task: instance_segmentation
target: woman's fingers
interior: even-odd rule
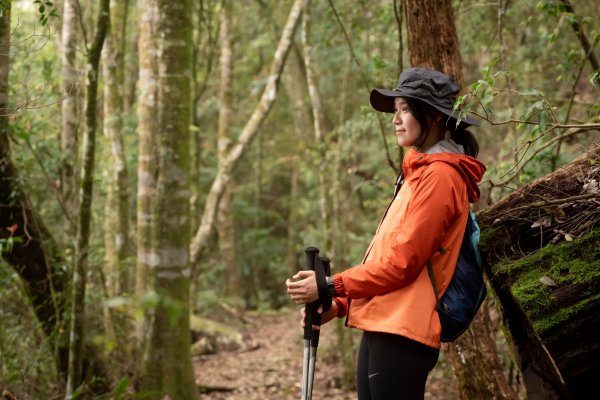
[[[287,292],[296,304],[303,304],[310,303],[318,299],[318,294],[316,286],[315,273],[314,271],[300,271],[291,278],[286,280]]]

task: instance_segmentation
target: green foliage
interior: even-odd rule
[[[9,8],[14,0],[0,0],[0,17],[1,17],[3,12]]]
[[[60,379],[56,375],[55,364],[52,354],[52,350],[48,346],[38,322],[33,314],[33,310],[18,276],[4,261],[0,258],[0,331],[0,380],[4,387],[8,388],[17,395],[26,394],[32,398],[48,398],[50,393],[58,389],[52,384]]]
[[[33,3],[38,6],[39,20],[42,26],[46,26],[50,18],[56,18],[58,17],[56,8],[52,2],[48,0],[33,0]]]
[[[0,238],[0,255],[3,255],[10,254],[15,244],[22,243],[23,241],[22,237],[16,236],[11,236],[7,238]]]

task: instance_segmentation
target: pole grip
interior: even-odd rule
[[[304,338],[306,340],[311,340],[312,336],[312,327],[315,315],[317,314],[316,310],[315,303],[305,304],[305,315]],[[315,270],[316,259],[319,253],[319,249],[311,246],[305,249],[306,262],[305,266],[305,270]]]

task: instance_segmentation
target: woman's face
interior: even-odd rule
[[[395,113],[393,119],[393,123],[398,144],[403,147],[407,147],[415,145],[420,137],[422,128],[411,112],[406,102],[403,98],[397,97],[395,100]]]

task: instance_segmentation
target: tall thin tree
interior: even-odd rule
[[[232,142],[231,121],[233,101],[232,90],[233,59],[232,36],[232,0],[223,0],[221,5],[220,26],[221,55],[220,60],[221,69],[220,74],[219,107],[218,138],[218,150],[219,168],[223,168],[222,164],[226,162],[228,152]],[[230,296],[240,296],[240,272],[236,255],[236,232],[233,205],[233,179],[227,186],[222,197],[218,213],[218,233],[220,257],[225,267],[225,293]]]
[[[61,183],[62,194],[68,205],[67,212],[75,214],[77,199],[77,180],[76,171],[78,156],[78,130],[80,121],[79,84],[77,65],[77,46],[79,21],[77,0],[64,0],[63,11],[61,61],[62,89],[65,97],[61,103],[62,120],[61,125],[61,148],[62,152],[61,171]]]
[[[127,160],[125,156],[123,135],[124,99],[124,53],[127,22],[128,0],[112,1],[110,9],[111,19],[109,28],[102,54],[104,89],[104,132],[111,155],[110,160],[107,164],[107,173],[108,181],[106,187],[107,192],[104,223],[105,241],[105,257],[108,274],[108,281],[109,295],[112,296],[129,291],[132,274],[126,267],[124,262],[129,253],[129,196]]]
[[[157,53],[156,42],[152,40],[158,33],[156,23],[158,10],[156,4],[147,0],[139,0],[138,36],[139,42],[139,70],[138,123],[138,151],[136,225],[136,259],[135,292],[138,299],[143,297],[147,289],[148,273],[151,263],[151,252],[152,203],[156,182],[156,173],[157,157],[155,149],[155,145],[158,86],[157,77]],[[138,338],[141,342],[143,338],[143,322],[138,325]]]
[[[189,169],[190,165],[189,142],[191,46],[191,1],[151,0],[145,4],[155,12],[155,18],[146,22],[153,24],[160,34],[152,37],[145,44],[158,51],[155,139],[158,149],[158,174],[154,199],[154,222],[152,232],[152,247],[150,251],[152,262],[152,288],[158,300],[147,315],[146,343],[141,369],[141,390],[156,392],[156,398],[193,399],[197,397],[191,360],[190,345],[189,294],[191,270],[189,258],[189,242],[190,238]]]
[[[69,347],[69,367],[66,391],[67,398],[73,394],[83,381],[82,371],[84,342],[85,294],[88,256],[90,249],[89,243],[91,220],[95,156],[95,140],[97,119],[96,115],[97,107],[97,93],[100,57],[109,22],[109,0],[102,0],[100,4],[100,11],[98,16],[95,36],[87,55],[87,66],[85,134],[83,144],[82,177],[80,195],[76,246],[74,255],[71,320]]]

